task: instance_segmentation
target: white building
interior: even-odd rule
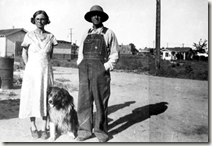
[[[192,49],[188,47],[175,47],[173,48],[165,48],[161,50],[162,54],[163,54],[162,57],[163,60],[177,60],[181,59],[184,60],[188,59],[192,59],[193,56]]]
[[[27,32],[25,29],[21,28],[16,28],[14,29],[4,29],[0,30],[0,57],[15,56],[19,56],[21,52],[21,44],[23,41],[24,37]]]

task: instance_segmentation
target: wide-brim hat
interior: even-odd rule
[[[87,20],[89,22],[93,22],[91,20],[91,16],[94,16],[92,15],[97,14],[101,16],[102,23],[103,22],[104,22],[108,20],[109,16],[104,12],[102,7],[98,5],[95,5],[91,7],[90,11],[86,13],[84,17],[86,21]]]

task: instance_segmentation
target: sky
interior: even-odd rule
[[[37,27],[31,23],[30,19],[37,10],[42,10],[46,11],[50,19],[51,23],[44,28],[54,34],[57,40],[71,41],[79,46],[83,35],[88,28],[92,27],[92,24],[88,22],[84,19],[84,15],[88,12],[93,5],[99,5],[103,7],[104,11],[109,15],[109,19],[104,24],[104,26],[109,28],[116,34],[119,44],[127,45],[133,43],[137,49],[143,49],[146,47],[150,48],[155,47],[156,13],[156,0],[0,0],[0,29],[23,28],[28,31],[34,30]],[[198,43],[200,39],[206,40],[208,41],[208,0],[161,0],[161,39],[160,41],[161,47],[193,47],[193,43]],[[73,35],[70,35],[71,31]]]

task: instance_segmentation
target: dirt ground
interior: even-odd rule
[[[107,142],[208,142],[208,127],[208,81],[202,81],[179,79],[166,78],[150,76],[145,75],[113,71],[111,74],[111,96],[109,102],[109,113],[108,117],[109,123],[109,133],[112,138]],[[0,142],[48,142],[48,140],[37,139],[33,139],[30,134],[29,125],[30,127],[29,119],[22,120],[18,118],[19,106],[20,86],[15,86],[15,89],[0,91]],[[54,75],[57,86],[61,86],[67,89],[74,98],[75,104],[77,108],[78,84],[78,69],[69,68],[55,67],[54,70]],[[73,139],[68,137],[68,135],[60,135],[55,142],[78,142]],[[90,138],[84,142],[98,142],[97,137]],[[37,127],[40,128],[42,123],[41,119],[37,119]],[[15,76],[23,76],[23,71],[14,73]]]

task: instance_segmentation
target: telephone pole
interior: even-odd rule
[[[156,43],[155,47],[156,51],[155,61],[155,65],[156,69],[159,69],[160,67],[160,22],[161,16],[160,18],[161,9],[160,11],[161,7],[160,4],[160,0],[156,0]]]
[[[72,30],[73,28],[70,28],[70,41],[72,45],[72,33],[73,35]]]
[[[70,47],[71,50],[70,59],[72,59],[72,49],[73,51],[72,46],[72,33],[73,35],[72,30],[74,28],[70,28],[70,37],[71,49]]]

